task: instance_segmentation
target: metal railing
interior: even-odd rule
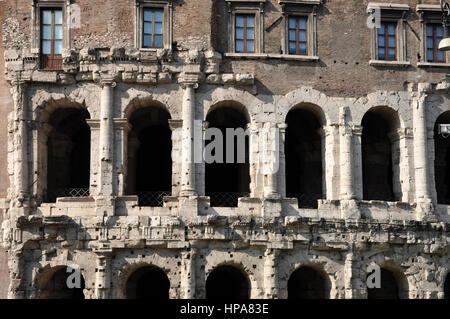
[[[317,209],[318,207],[318,200],[322,198],[322,194],[315,194],[317,195],[311,194],[304,194],[292,193],[288,193],[286,197],[289,198],[296,198],[298,201],[298,207],[301,208],[308,208]]]
[[[237,207],[238,205],[238,198],[247,197],[249,197],[250,193],[246,192],[210,192],[205,194],[210,197],[210,207]]]
[[[90,193],[89,188],[62,188],[60,189],[51,189],[47,191],[47,202],[50,203],[54,203],[58,197],[86,197],[90,195]]]
[[[138,204],[139,206],[152,207],[163,207],[164,199],[165,196],[171,196],[171,191],[142,191],[137,193],[138,199]]]

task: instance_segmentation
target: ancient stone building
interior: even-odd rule
[[[0,290],[9,298],[212,298],[227,296],[249,298],[449,298],[450,238],[450,144],[445,124],[450,124],[450,79],[446,77],[450,56],[436,49],[442,36],[441,15],[438,0],[402,0],[371,3],[366,0],[0,0],[1,39],[0,56],[0,201],[2,223],[0,275]],[[248,130],[244,163],[210,163],[195,161],[197,132],[238,127]],[[366,279],[371,265],[381,266],[381,289],[368,289]],[[66,266],[78,266],[82,276],[79,289],[68,289]],[[270,164],[257,159],[269,152],[279,168],[271,173],[262,168]],[[278,133],[273,138],[261,139],[265,128]],[[174,154],[181,154],[183,161],[174,160]]]

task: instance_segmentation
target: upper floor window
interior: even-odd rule
[[[380,28],[378,28],[378,60],[385,60],[392,61],[397,60],[397,27],[396,23],[386,22],[382,22]]]
[[[255,53],[255,15],[236,15],[235,30],[236,34],[235,35],[236,42],[235,44],[236,52],[241,53]]]
[[[61,8],[46,8],[41,10],[41,69],[62,69],[62,58],[63,36],[63,17]]]
[[[163,47],[163,10],[161,9],[145,8],[143,16],[143,48],[159,48]]]
[[[173,10],[172,5],[172,0],[136,0],[136,24],[135,43],[138,48],[152,50],[162,48],[171,49],[172,45],[172,14]]]
[[[442,24],[432,23],[426,24],[426,56],[427,62],[434,62],[445,63],[446,61],[445,52],[438,50],[439,44],[443,37],[443,28]]]
[[[308,55],[307,44],[307,23],[308,17],[296,17],[290,16],[288,25],[289,31],[288,35],[289,49],[289,54],[304,55]]]

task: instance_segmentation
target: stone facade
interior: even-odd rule
[[[169,298],[206,298],[209,278],[219,266],[234,266],[248,279],[249,298],[287,298],[292,275],[304,265],[318,273],[323,281],[322,298],[368,298],[366,267],[374,263],[394,274],[399,298],[448,298],[450,209],[439,200],[440,173],[435,173],[437,159],[450,164],[436,144],[435,123],[450,110],[450,80],[445,75],[449,65],[427,65],[420,56],[423,17],[417,7],[424,1],[398,0],[400,4],[409,6],[404,15],[407,63],[371,64],[371,29],[366,27],[368,0],[296,1],[315,18],[316,56],[290,56],[280,51],[286,1],[177,0],[155,1],[168,10],[172,43],[156,51],[136,47],[138,0],[96,1],[71,1],[79,7],[81,25],[69,29],[65,24],[62,71],[40,70],[39,47],[35,42],[36,9],[46,1],[0,0],[1,54],[0,103],[0,190],[2,214],[2,242],[7,255],[9,276],[2,267],[0,288],[8,298],[44,298],[55,292],[49,283],[64,266],[79,265],[84,280],[84,298],[129,298],[133,274],[148,265],[167,274]],[[250,158],[257,158],[261,149],[258,138],[262,127],[276,128],[280,134],[270,145],[281,144],[276,156],[280,165],[277,174],[264,174],[260,163],[252,161],[248,168],[249,196],[239,197],[237,207],[213,207],[205,182],[206,164],[187,161],[172,164],[170,196],[165,196],[162,207],[139,205],[139,197],[130,193],[131,132],[136,126],[132,114],[146,108],[158,108],[169,114],[169,129],[184,128],[188,139],[172,133],[172,150],[180,150],[192,160],[194,121],[203,121],[205,129],[212,110],[229,107],[244,114],[250,133]],[[57,111],[82,110],[90,132],[88,196],[58,197],[55,203],[47,200],[50,179],[50,143],[60,142],[54,132]],[[314,206],[306,208],[289,195],[286,171],[290,170],[284,144],[292,126],[287,125],[292,109],[311,113],[318,121],[321,193]],[[260,14],[260,53],[238,54],[229,51],[230,14],[244,2]],[[367,142],[368,113],[379,114],[388,124],[388,150],[381,144]],[[391,199],[382,199],[383,184],[377,182],[377,168],[387,164],[375,156],[367,160],[372,148],[389,154]],[[52,1],[54,5],[68,6],[70,1]],[[426,4],[436,5],[438,1],[429,0]]]

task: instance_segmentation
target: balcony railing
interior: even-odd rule
[[[288,193],[286,197],[289,198],[297,198],[298,202],[298,207],[300,208],[304,208],[317,209],[318,207],[318,200],[322,198],[322,194],[315,194],[317,195],[311,194],[304,194],[292,193]]]
[[[138,199],[138,204],[139,206],[152,207],[163,207],[164,199],[165,196],[171,196],[171,192],[169,191],[143,191],[137,193]]]
[[[47,191],[47,201],[45,202],[51,203],[55,203],[57,198],[60,197],[86,197],[90,195],[89,188],[63,188],[59,189],[55,189],[53,190],[51,189]]]
[[[213,207],[237,207],[238,205],[238,198],[247,197],[249,197],[250,193],[246,192],[210,192],[205,195],[210,197],[210,206]]]

